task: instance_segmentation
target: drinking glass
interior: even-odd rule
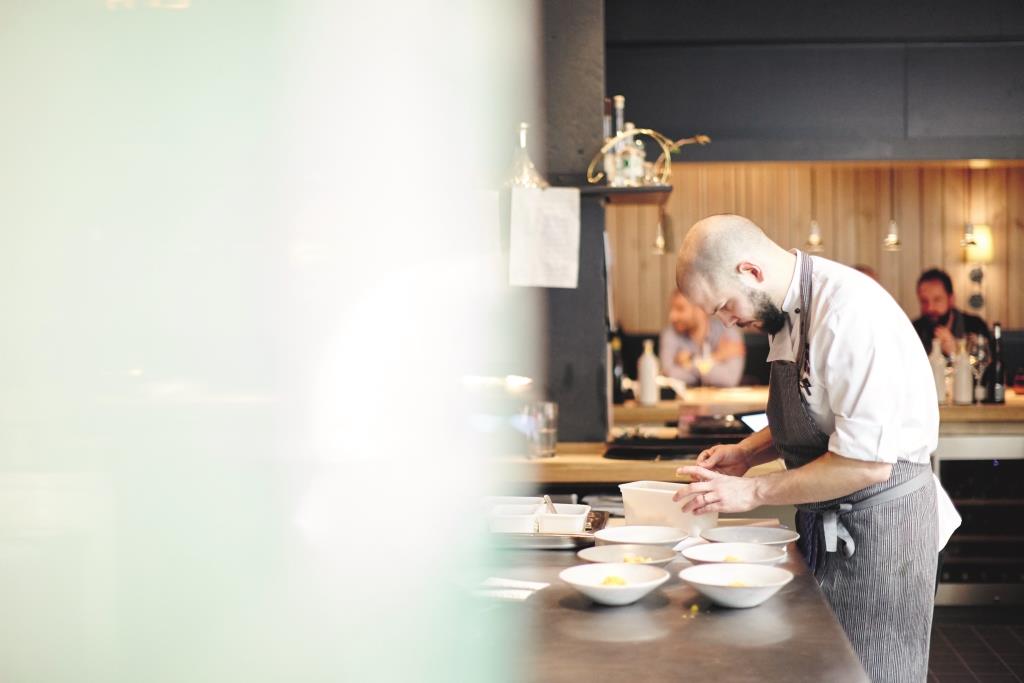
[[[971,370],[974,377],[974,393],[976,402],[981,402],[984,398],[985,388],[981,381],[985,370],[990,363],[990,359],[988,345],[988,340],[985,336],[972,333],[967,335],[967,348]]]
[[[558,408],[557,403],[548,401],[539,401],[528,404],[525,408],[527,420],[527,437],[528,453],[530,457],[538,458],[554,456],[556,451]]]

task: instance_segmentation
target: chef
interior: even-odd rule
[[[714,446],[699,455],[698,465],[680,468],[679,473],[695,480],[675,494],[685,512],[742,512],[764,505],[796,505],[800,548],[872,681],[922,681],[926,679],[939,545],[937,494],[943,496],[930,470],[929,459],[937,444],[939,418],[934,383],[927,357],[907,315],[877,282],[853,269],[825,259],[781,248],[750,220],[737,215],[718,215],[701,220],[689,231],[679,252],[677,271],[678,288],[692,301],[727,324],[770,334],[769,426],[736,444]],[[751,466],[782,456],[788,469],[762,477],[742,477]]]

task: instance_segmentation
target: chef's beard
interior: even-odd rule
[[[940,316],[929,316],[930,319],[935,326],[948,326],[952,313],[952,309],[948,309],[946,313]]]
[[[788,321],[788,314],[773,303],[770,298],[765,292],[750,288],[747,293],[754,308],[754,317],[760,324],[760,329],[770,335],[774,335],[781,331]]]

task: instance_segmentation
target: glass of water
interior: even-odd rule
[[[538,401],[525,406],[528,428],[527,432],[528,452],[530,457],[553,457],[556,451],[557,435],[558,403],[547,401]]]

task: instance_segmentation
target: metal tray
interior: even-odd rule
[[[610,515],[607,511],[592,511],[588,515],[583,532],[579,534],[511,533],[491,533],[496,546],[506,548],[533,549],[570,550],[589,546],[595,543],[594,533],[606,527]]]

